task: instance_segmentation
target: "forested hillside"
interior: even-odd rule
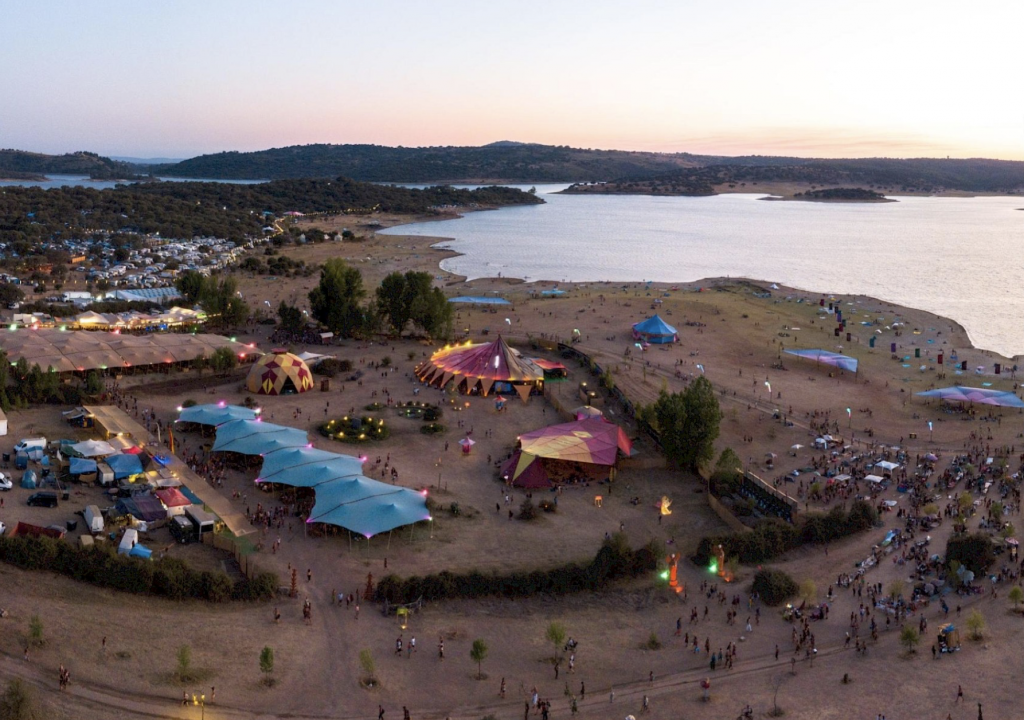
[[[422,190],[356,182],[342,178],[334,180],[286,180],[250,185],[220,183],[180,182],[131,184],[105,190],[71,187],[45,190],[33,187],[0,187],[0,242],[40,241],[55,237],[82,237],[92,230],[125,231],[160,234],[165,237],[214,236],[239,241],[248,235],[259,235],[267,221],[264,211],[279,216],[287,212],[318,213],[365,213],[374,211],[415,214],[439,213],[451,208],[496,207],[507,205],[542,203],[532,194],[508,187],[489,187],[470,191],[448,187],[433,187]]]
[[[13,178],[51,174],[87,175],[95,179],[126,179],[134,177],[138,171],[137,167],[131,164],[112,160],[93,153],[83,151],[56,156],[3,148],[0,152],[0,176]]]

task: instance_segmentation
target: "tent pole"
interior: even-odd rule
[[[386,551],[390,551],[390,544],[393,531],[394,530],[390,531],[389,532],[388,542],[387,544]]]

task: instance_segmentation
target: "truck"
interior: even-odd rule
[[[195,506],[188,506],[183,515],[176,515],[170,518],[169,523],[170,532],[176,541],[182,544],[201,542],[203,534],[214,532],[217,519],[216,516]]]
[[[99,461],[97,464],[97,474],[96,472],[97,481],[100,485],[106,487],[111,485],[115,482],[113,469],[105,463]]]
[[[101,510],[95,505],[90,505],[85,508],[83,515],[86,525],[90,533],[94,534],[101,534],[104,530],[104,520]]]

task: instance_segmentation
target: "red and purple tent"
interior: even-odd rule
[[[620,427],[601,418],[589,418],[573,422],[546,427],[520,436],[520,447],[502,469],[502,476],[519,487],[544,487],[552,484],[547,462],[575,463],[605,467],[614,466],[620,453],[628,457],[632,452],[632,443]]]

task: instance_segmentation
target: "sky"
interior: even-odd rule
[[[1024,160],[1024,96],[1018,74],[1024,65],[1024,1],[913,0],[692,0],[515,0],[293,0],[274,2],[223,0],[148,2],[134,0],[0,0],[0,147],[56,153],[87,149],[104,155],[181,158],[228,150],[247,151],[309,143],[369,143],[394,146],[479,145],[503,139],[578,147],[736,155],[761,154],[831,157],[989,157]]]

